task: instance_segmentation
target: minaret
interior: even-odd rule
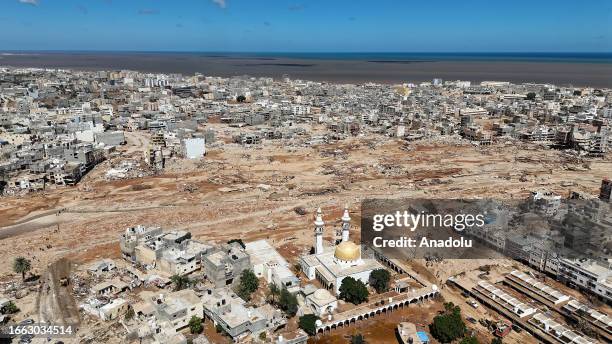
[[[323,231],[324,221],[323,223],[321,208],[318,208],[316,218],[314,223],[315,225],[315,244],[314,246],[315,250],[315,254],[319,254],[323,253]]]
[[[344,211],[344,213],[341,219],[342,221],[342,242],[345,242],[349,240],[349,236],[350,222],[351,218],[350,218],[348,209],[348,205],[346,205]]]

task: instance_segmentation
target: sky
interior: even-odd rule
[[[195,51],[244,52],[612,52],[612,0],[571,1],[529,0],[496,1],[490,0],[395,0],[320,0],[289,1],[271,0],[0,0],[0,50]]]

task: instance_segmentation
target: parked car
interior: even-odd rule
[[[479,305],[475,300],[471,299],[466,302],[471,306],[476,309],[477,307],[478,309]]]

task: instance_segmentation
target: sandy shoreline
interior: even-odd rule
[[[205,75],[220,76],[224,77],[242,75],[281,78],[285,73],[293,79],[300,79],[341,83],[360,83],[369,82],[388,83],[429,81],[433,78],[441,78],[445,80],[469,80],[473,82],[488,80],[510,81],[516,83],[529,82],[579,86],[602,87],[612,87],[612,64],[605,63],[554,62],[494,61],[472,61],[426,60],[422,61],[376,60],[304,59],[280,57],[265,58],[257,57],[233,57],[201,54],[145,53],[34,53],[30,54],[5,54],[0,57],[0,66],[56,68],[65,68],[81,70],[108,70],[127,69],[148,72],[193,74],[197,72]]]

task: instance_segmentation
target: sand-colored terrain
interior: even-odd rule
[[[313,240],[313,214],[317,207],[322,207],[326,224],[325,240],[333,241],[345,203],[350,206],[353,226],[352,239],[358,240],[360,201],[369,197],[392,198],[412,197],[425,198],[525,198],[532,190],[548,190],[564,196],[573,191],[596,195],[603,178],[612,172],[612,159],[608,156],[602,159],[579,159],[562,152],[531,145],[511,142],[482,147],[452,142],[419,142],[407,144],[394,140],[382,140],[378,137],[358,137],[332,144],[309,147],[271,141],[252,147],[245,147],[230,143],[231,130],[218,130],[222,133],[218,140],[226,143],[211,147],[203,160],[172,159],[163,172],[132,179],[107,180],[104,175],[112,167],[127,159],[139,161],[148,141],[147,134],[128,132],[128,144],[121,148],[121,154],[98,165],[75,187],[50,188],[42,193],[0,198],[0,209],[0,283],[20,279],[12,271],[13,257],[22,256],[32,260],[32,273],[47,278],[47,265],[64,257],[77,264],[83,264],[98,258],[116,258],[120,256],[118,240],[125,228],[141,224],[188,230],[199,240],[217,242],[239,237],[244,241],[266,238],[292,263],[309,250]],[[430,307],[411,309],[313,340],[317,342],[343,342],[356,331],[375,341],[393,340],[396,322],[409,318],[428,323],[441,306],[434,302]],[[412,268],[431,282],[440,285],[453,273],[475,269],[485,263],[447,260],[427,268],[424,261],[414,260]],[[471,310],[457,292],[444,288],[441,298],[460,304],[466,315],[479,319],[490,316],[485,309]],[[490,340],[490,334],[480,325],[468,325],[481,340]],[[522,342],[525,335],[513,334],[516,338],[507,342]],[[36,314],[37,310],[24,308],[27,314]],[[37,302],[51,302],[43,296]],[[299,215],[298,207],[307,212]]]
[[[292,245],[292,252],[310,248],[312,237],[312,214],[317,207],[322,207],[328,230],[326,234],[331,239],[345,204],[351,206],[354,227],[359,227],[359,201],[367,197],[478,198],[487,197],[504,199],[526,197],[531,190],[546,189],[564,196],[573,190],[596,195],[602,178],[612,173],[612,160],[609,156],[602,159],[582,160],[567,157],[563,152],[519,144],[499,144],[487,147],[419,142],[407,145],[392,140],[382,141],[378,138],[353,138],[339,143],[314,147],[292,147],[269,141],[257,147],[247,148],[234,144],[227,144],[212,148],[202,161],[171,160],[163,173],[142,178],[108,181],[103,176],[111,165],[130,157],[140,160],[142,142],[131,137],[121,156],[100,164],[75,187],[49,189],[42,193],[0,199],[0,259],[7,263],[20,254],[32,259],[34,271],[44,269],[49,262],[65,255],[79,262],[99,257],[118,256],[118,236],[125,228],[139,224],[154,225],[191,231],[195,238],[206,241],[224,241],[236,237],[246,240],[267,238],[277,247]],[[11,277],[11,264],[0,264],[0,271],[7,278]],[[308,214],[300,215],[294,211],[295,207],[304,207]]]

